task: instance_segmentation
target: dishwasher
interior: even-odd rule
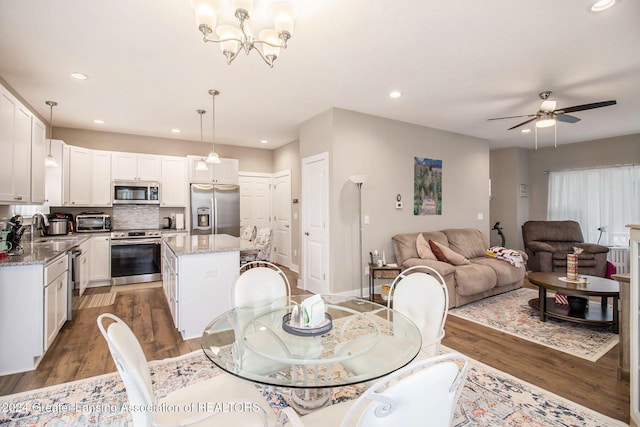
[[[80,268],[81,257],[84,252],[79,247],[72,250],[69,254],[70,257],[69,261],[70,271],[68,276],[67,317],[68,320],[72,320],[73,302],[74,289],[79,288],[83,278],[81,276],[83,269]]]

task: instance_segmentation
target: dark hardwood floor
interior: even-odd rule
[[[105,342],[98,329],[96,319],[99,314],[109,312],[119,316],[130,325],[140,341],[148,360],[155,360],[182,355],[200,349],[200,339],[183,341],[172,323],[167,304],[161,287],[125,290],[127,287],[120,287],[114,304],[110,306],[75,310],[73,321],[67,322],[41,362],[37,370],[24,373],[0,377],[0,396],[25,391],[116,371]],[[595,363],[508,335],[450,315],[447,319],[446,334],[443,345],[461,352],[479,361],[613,418],[629,422],[629,381],[616,379],[619,355],[617,346]],[[292,294],[307,293],[296,287],[297,274],[286,271],[292,286]],[[89,288],[88,293],[108,292],[110,288]]]

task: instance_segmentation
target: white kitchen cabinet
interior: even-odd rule
[[[163,285],[175,326],[185,340],[201,336],[204,329],[213,319],[231,308],[229,297],[231,286],[238,279],[239,251],[218,252],[210,253],[198,253],[176,256],[167,243],[163,243],[163,251],[165,255],[163,273]]]
[[[101,236],[95,236],[90,239],[89,256],[89,282],[106,282],[110,285],[111,277],[111,258],[110,235]]]
[[[143,154],[119,152],[112,152],[112,180],[132,180],[161,181],[161,156],[148,154]]]
[[[33,115],[31,125],[31,189],[30,204],[43,204],[45,201],[45,170],[44,161],[47,153],[45,144],[46,140],[46,129],[45,124]],[[60,169],[58,168],[47,168],[50,169]]]
[[[76,260],[78,271],[75,278],[75,285],[79,292],[79,296],[83,296],[89,283],[90,271],[90,257],[91,247],[90,240],[88,240],[79,245],[80,254]]]
[[[68,255],[65,253],[55,259],[44,267],[44,340],[43,345],[45,352],[54,340],[67,319],[67,301],[68,279]]]
[[[91,206],[112,206],[111,191],[112,187],[111,176],[111,151],[92,150],[91,154],[92,158],[92,168],[91,173],[92,177],[91,182]]]
[[[21,266],[6,266],[0,268],[0,375],[6,375],[35,369],[40,357],[43,353],[43,327],[44,323],[43,284],[43,264],[30,264]]]
[[[208,169],[205,171],[200,171],[196,170],[196,166],[201,157],[199,156],[187,156],[189,167],[189,182],[194,183],[237,184],[239,180],[238,179],[239,163],[238,159],[231,159],[221,158],[221,163],[215,164],[207,164]]]
[[[62,152],[63,161],[62,180],[62,200],[64,206],[68,206],[71,204],[70,199],[70,157],[71,147],[63,143]]]
[[[21,203],[29,203],[31,192],[31,124],[32,114],[8,91],[0,85],[0,152],[5,160],[0,171],[0,202]]]
[[[161,202],[161,206],[166,207],[182,207],[186,206],[186,190],[187,186],[186,173],[186,160],[184,157],[162,156],[161,165],[161,175],[162,175],[160,192]]]
[[[49,206],[61,206],[65,204],[63,201],[63,193],[64,181],[63,174],[66,170],[67,193],[68,191],[68,171],[69,149],[63,141],[59,140],[52,140],[46,139],[45,143],[47,155],[49,152],[49,144],[51,144],[50,151],[59,167],[49,167],[45,168],[45,199],[44,203]],[[67,152],[66,161],[63,154],[65,146]]]
[[[163,259],[162,272],[163,288],[169,307],[172,318],[174,322],[174,326],[178,329],[178,306],[177,295],[178,269],[177,256],[169,249],[167,245],[163,244]]]
[[[72,206],[87,206],[91,205],[91,188],[92,180],[91,169],[92,165],[91,150],[86,148],[70,146],[69,171],[69,200],[68,204]]]

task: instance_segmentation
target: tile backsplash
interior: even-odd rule
[[[116,230],[131,229],[155,229],[159,228],[159,206],[134,205],[113,206],[112,223],[112,229]]]

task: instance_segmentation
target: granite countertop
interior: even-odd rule
[[[40,264],[44,265],[51,261],[60,255],[76,247],[91,237],[85,234],[81,235],[73,235],[75,236],[56,237],[54,236],[38,239],[33,243],[23,240],[22,244],[24,251],[22,255],[12,255],[0,260],[0,268],[4,267],[17,266]]]
[[[165,241],[171,250],[177,255],[204,254],[209,253],[248,250],[255,250],[259,248],[253,243],[243,239],[229,235],[224,234],[210,235],[196,235],[186,234],[184,235],[174,236],[166,238]]]

